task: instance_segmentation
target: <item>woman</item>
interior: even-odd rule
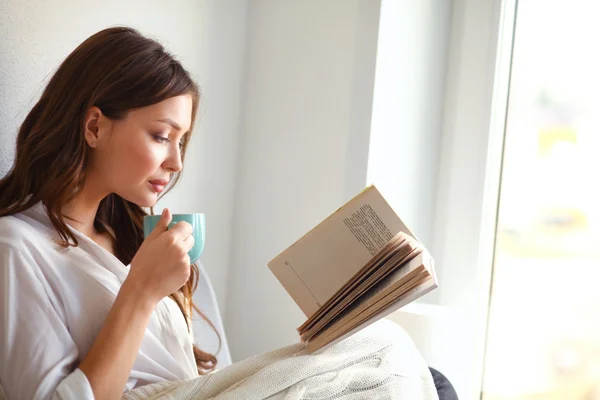
[[[193,345],[191,332],[192,296],[199,275],[186,254],[194,244],[190,224],[180,223],[166,231],[172,215],[166,209],[155,229],[144,241],[142,223],[145,207],[151,207],[177,181],[194,124],[200,91],[183,67],[157,43],[128,28],[110,28],[91,36],[66,58],[19,129],[15,165],[0,182],[0,307],[3,311],[0,328],[0,383],[9,399],[119,399],[126,389],[129,399],[164,392],[163,384],[178,382],[188,385],[169,388],[185,398],[211,396],[227,392],[230,398],[267,398],[291,390],[296,398],[347,394],[352,398],[372,398],[383,390],[412,399],[436,398],[432,380],[422,359],[405,334],[386,328],[387,337],[358,335],[320,356],[302,355],[302,346],[286,348],[239,363],[219,373],[198,377],[214,370],[217,358]],[[408,345],[392,346],[400,336]]]
[[[215,368],[216,358],[194,346],[190,332],[193,292],[199,271],[190,267],[187,252],[193,245],[190,224],[180,223],[167,232],[171,213],[164,211],[160,224],[144,242],[141,207],[151,207],[177,180],[193,127],[199,98],[199,89],[182,66],[157,43],[128,28],[110,28],[91,36],[69,55],[53,76],[36,105],[27,116],[18,133],[16,159],[12,170],[0,182],[0,309],[5,310],[0,331],[0,381],[9,399],[51,398],[55,393],[64,398],[119,398],[124,389],[159,381],[192,378]]]

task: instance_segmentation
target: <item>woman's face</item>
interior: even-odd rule
[[[90,140],[90,133],[86,128],[86,140],[94,147],[85,186],[99,193],[115,193],[127,200],[143,207],[153,206],[171,178],[172,174],[180,171],[182,167],[181,154],[181,145],[184,136],[190,129],[192,113],[192,97],[188,94],[167,99],[156,104],[128,112],[127,116],[121,120],[111,120],[100,114],[96,121],[95,134]],[[90,113],[88,113],[87,127],[89,127]]]

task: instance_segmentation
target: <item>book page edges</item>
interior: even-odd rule
[[[315,349],[312,348],[310,341],[307,344],[307,349],[310,354],[319,354],[328,348],[342,341],[377,321],[383,318],[430,292],[438,287],[438,281],[434,274],[432,274],[430,279],[421,285],[420,290],[415,291],[407,296],[399,299],[399,300],[356,327],[352,329],[348,332],[319,348]],[[429,265],[425,267],[429,270],[433,270],[433,265]],[[430,262],[434,262],[429,258]]]

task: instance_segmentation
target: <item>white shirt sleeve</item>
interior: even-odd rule
[[[21,250],[9,245],[0,243],[0,316],[0,381],[8,400],[31,399],[69,400],[74,399],[86,400],[94,398],[90,384],[83,372],[77,368],[79,356],[77,348],[70,335],[66,325],[46,291],[48,284],[36,262],[26,249]]]

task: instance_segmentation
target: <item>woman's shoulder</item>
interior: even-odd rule
[[[19,248],[23,246],[35,246],[40,245],[45,237],[44,232],[46,225],[42,223],[27,211],[18,214],[0,217],[0,247],[8,247]]]
[[[9,215],[0,217],[0,243],[7,239],[11,239],[20,237],[24,236],[25,237],[30,235],[33,231],[33,227],[25,221],[16,215]]]
[[[43,230],[44,225],[38,223],[37,219],[30,215],[26,212],[0,217],[0,270],[14,270],[18,266],[19,273],[26,275],[25,268],[29,274],[38,276],[45,275],[40,273],[41,269],[46,264],[45,260],[53,243]]]

